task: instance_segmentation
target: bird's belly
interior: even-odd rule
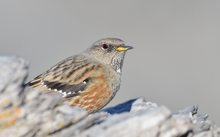
[[[85,109],[89,112],[93,112],[97,111],[105,106],[112,98],[113,94],[112,89],[111,90],[109,83],[105,80],[107,80],[105,76],[103,75],[97,77],[93,79],[92,78],[92,83],[83,91],[77,96],[76,96],[69,101],[69,104],[72,106],[78,106]]]

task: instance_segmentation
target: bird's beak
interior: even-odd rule
[[[119,46],[116,48],[116,51],[122,52],[120,51],[126,51],[134,48],[131,46]]]

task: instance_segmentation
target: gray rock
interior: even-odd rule
[[[103,137],[101,136],[110,137],[120,137],[127,136],[125,137],[148,136],[156,136],[159,131],[159,125],[166,121],[169,117],[170,117],[171,113],[167,108],[163,107],[159,107],[151,111],[147,111],[147,110],[134,113],[123,113],[119,115],[113,115],[111,116],[103,122],[98,125],[95,125],[89,129],[81,133],[79,136],[86,137],[88,136],[93,137]]]
[[[13,106],[21,104],[23,100],[22,99],[21,93],[23,90],[23,84],[27,76],[28,72],[28,67],[29,63],[23,59],[19,57],[0,57],[0,94],[1,92],[0,99],[0,111],[4,109],[13,105]]]
[[[28,71],[28,62],[23,59],[19,57],[1,57],[0,60],[0,84],[1,82],[0,88],[0,92],[10,92],[19,91],[23,89],[19,86],[22,84],[23,84],[25,78],[26,78]]]

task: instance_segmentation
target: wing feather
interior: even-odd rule
[[[88,86],[91,75],[93,75],[88,72],[92,72],[92,70],[98,65],[94,62],[92,62],[85,56],[80,55],[82,56],[76,56],[70,57],[60,62],[48,70],[44,73],[38,76],[31,81],[26,84],[27,85],[37,89],[43,89],[49,91],[57,91],[63,94],[64,97],[68,97],[77,95],[78,93],[82,91]]]
[[[85,83],[85,81],[78,84],[70,84],[66,83],[54,82],[44,81],[44,86],[45,84],[49,91],[50,90],[55,91],[60,93],[64,96],[63,97],[69,98],[68,97],[78,96],[77,95],[84,90],[89,83],[87,82],[89,82],[87,79]]]

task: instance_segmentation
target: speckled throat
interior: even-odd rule
[[[118,54],[112,59],[111,64],[111,65],[116,72],[120,74],[121,74],[122,70],[123,64],[125,53],[126,52],[120,52],[122,53]]]

